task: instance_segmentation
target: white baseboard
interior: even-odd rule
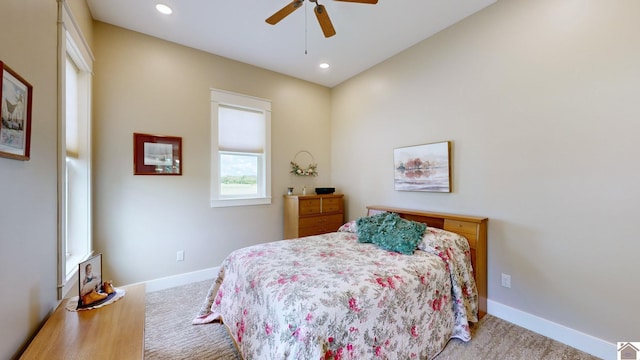
[[[491,300],[487,300],[488,314],[499,318],[545,336],[552,339],[605,360],[615,360],[617,357],[617,347],[615,343],[611,343],[606,341],[564,326],[522,311]]]
[[[145,282],[146,286],[146,292],[152,292],[201,281],[208,280],[213,280],[217,277],[220,267],[211,268],[197,271],[153,280]]]

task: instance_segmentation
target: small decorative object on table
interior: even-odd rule
[[[114,288],[112,282],[102,280],[102,254],[98,254],[79,264],[79,295],[76,301],[73,297],[66,308],[73,311],[91,309],[112,303],[124,295],[124,291]]]
[[[288,187],[287,195],[292,195],[293,193],[294,188],[292,187]]]
[[[313,156],[311,153],[305,150],[301,150],[294,156],[294,160],[290,162],[291,166],[291,169],[290,173],[299,176],[317,176],[317,165]],[[307,154],[311,159],[309,166],[305,168],[299,166],[297,160],[298,156],[302,154]]]

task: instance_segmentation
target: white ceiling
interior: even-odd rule
[[[265,20],[292,0],[226,0],[87,0],[92,16],[97,20],[225,57],[326,86],[332,87],[404,50],[489,5],[497,0],[380,0],[376,5],[326,0],[319,0],[326,8],[337,34],[330,38],[324,38],[313,11],[314,4],[307,0],[303,6],[275,25],[266,24]],[[162,15],[154,9],[158,1],[168,5],[174,10],[172,15]],[[318,68],[323,61],[332,65],[328,70]]]

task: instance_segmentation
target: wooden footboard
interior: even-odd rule
[[[403,218],[410,220],[424,223],[431,227],[439,228],[459,234],[467,238],[471,249],[472,264],[474,271],[474,276],[479,296],[479,318],[481,318],[486,314],[487,308],[487,228],[488,218],[480,217],[423,211],[381,206],[367,206],[369,216],[381,212],[393,212],[398,214]]]

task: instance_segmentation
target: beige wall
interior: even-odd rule
[[[638,338],[640,291],[637,284],[640,243],[635,232],[637,205],[640,201],[637,135],[640,131],[638,96],[640,89],[640,2],[634,0],[602,1],[509,0],[500,2],[333,89],[332,96],[332,181],[349,195],[348,218],[363,216],[366,204],[382,204],[485,216],[489,218],[489,299],[610,342]],[[453,142],[453,194],[394,192],[392,148],[446,140]],[[512,289],[500,287],[501,272],[512,275]]]
[[[0,316],[3,320],[0,326],[0,358],[7,359],[15,357],[43,319],[57,304],[57,261],[57,193],[56,189],[57,97],[57,0],[2,0],[0,4],[0,59],[28,81],[33,87],[31,158],[28,162],[0,158],[0,186],[2,190],[0,205],[0,283],[7,296],[0,297]],[[83,13],[84,3],[74,0],[74,7]]]
[[[94,131],[94,232],[97,250],[104,254],[104,272],[118,284],[138,282],[219,266],[230,251],[250,244],[283,238],[283,196],[288,186],[294,186],[299,191],[302,186],[326,185],[330,176],[330,92],[327,88],[102,23],[96,22],[95,26]],[[216,88],[272,100],[272,189],[273,201],[271,205],[212,209],[209,205],[210,167],[210,88]],[[132,170],[133,132],[178,136],[183,138],[183,176],[134,176]],[[298,150],[310,150],[318,163],[319,177],[304,181],[289,174],[289,163]],[[184,262],[176,262],[177,250],[185,250]]]
[[[640,172],[633,157],[640,110],[635,104],[640,85],[639,5],[635,0],[601,1],[502,1],[332,90],[97,22],[92,35],[88,11],[81,0],[72,0],[71,7],[96,56],[94,84],[95,242],[105,257],[105,274],[121,285],[218,266],[230,250],[282,236],[282,194],[288,186],[335,186],[347,195],[348,218],[363,215],[366,204],[381,204],[489,216],[489,299],[611,342],[637,336],[639,292],[634,284],[640,246],[632,233]],[[6,189],[0,203],[1,254],[0,277],[2,286],[14,295],[0,299],[0,358],[13,358],[56,302],[56,1],[4,0],[0,3],[0,58],[34,85],[31,161],[25,162],[0,158],[0,188]],[[209,208],[209,89],[214,87],[273,100],[273,205],[267,206],[218,209]],[[393,148],[445,140],[453,141],[453,194],[394,192],[391,169]],[[132,132],[183,136],[184,175],[179,177],[132,176]],[[290,177],[288,164],[296,151],[311,150],[319,164],[320,178],[304,181]],[[512,289],[500,288],[500,273],[512,275]],[[175,262],[176,250],[185,250],[185,262]]]

